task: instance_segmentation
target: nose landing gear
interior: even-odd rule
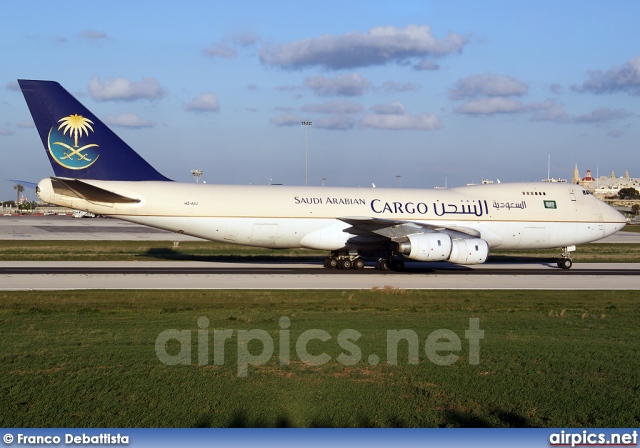
[[[557,259],[557,264],[558,268],[567,270],[571,268],[573,264],[571,257],[571,252],[576,250],[576,246],[568,246],[562,248],[562,252],[561,257]]]

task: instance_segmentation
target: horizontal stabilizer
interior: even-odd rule
[[[9,181],[23,186],[29,188],[34,189],[37,187],[37,183],[28,181],[20,180],[9,179]]]
[[[75,179],[64,179],[55,177],[51,177],[52,185],[53,189],[56,194],[73,197],[77,197],[91,202],[112,203],[140,203],[139,199],[130,198],[89,184],[85,182]]]

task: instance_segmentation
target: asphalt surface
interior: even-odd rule
[[[576,290],[640,289],[640,264],[590,263],[575,264],[571,270],[561,270],[552,263],[492,263],[474,266],[462,266],[445,263],[408,263],[405,272],[379,272],[370,265],[361,271],[328,270],[311,263],[283,263],[163,262],[13,262],[0,262],[0,290],[109,289],[350,289],[377,288],[438,289],[572,289]],[[67,216],[0,216],[0,240],[93,240],[198,241],[194,238],[112,219],[78,219]],[[640,243],[640,233],[620,232],[600,242],[625,243]]]
[[[387,288],[410,289],[559,289],[582,290],[640,290],[640,263],[581,263],[566,271],[545,263],[530,263],[508,264],[500,263],[461,267],[444,263],[409,263],[406,272],[380,272],[370,266],[360,271],[329,270],[310,263],[288,264],[259,263],[186,262],[0,262],[0,290],[111,289],[364,289]]]
[[[215,266],[206,266],[206,262],[202,266],[185,265],[181,262],[168,262],[163,266],[149,266],[143,262],[133,266],[126,266],[119,262],[108,265],[98,262],[84,262],[82,266],[66,266],[64,262],[56,262],[56,265],[4,266],[0,265],[0,275],[100,275],[193,275],[197,274],[216,275],[228,274],[245,275],[356,275],[374,275],[378,276],[391,275],[446,275],[450,276],[473,275],[517,275],[521,276],[538,275],[581,276],[637,276],[640,283],[640,264],[608,264],[603,267],[601,263],[592,268],[589,263],[567,270],[559,269],[555,266],[543,264],[522,266],[511,264],[484,264],[483,268],[458,266],[445,263],[423,263],[409,263],[407,268],[401,272],[381,272],[369,267],[359,271],[353,270],[328,269],[305,264],[282,267],[272,264],[257,266],[253,263],[245,265],[219,263]]]

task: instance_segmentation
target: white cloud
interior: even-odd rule
[[[360,125],[377,129],[396,130],[434,130],[442,128],[442,123],[438,117],[431,113],[415,115],[409,114],[399,100],[387,105],[378,105],[371,108],[375,113],[364,116],[360,121]]]
[[[85,30],[80,33],[80,37],[86,40],[92,41],[96,41],[104,39],[108,39],[108,37],[106,33],[99,31],[88,29],[86,30]]]
[[[366,32],[351,32],[340,36],[328,35],[298,41],[283,45],[265,46],[260,50],[260,59],[262,63],[286,69],[300,69],[308,67],[319,66],[333,70],[382,65],[392,62],[401,63],[413,58],[420,58],[442,56],[462,51],[468,40],[453,32],[443,39],[437,39],[433,36],[429,25],[409,25],[403,29],[391,26],[375,27]]]
[[[613,109],[602,107],[594,110],[586,114],[578,115],[572,115],[566,112],[563,106],[552,100],[548,100],[543,103],[537,103],[528,108],[538,110],[531,118],[532,121],[546,121],[560,123],[572,123],[579,124],[583,123],[590,124],[601,124],[632,117],[634,114],[623,109]],[[544,105],[536,109],[535,106]]]
[[[391,81],[387,81],[382,84],[383,85],[375,90],[377,90],[385,93],[398,92],[404,92],[417,91],[419,90],[419,86],[415,84],[411,83],[406,83],[402,84]]]
[[[480,96],[495,97],[522,96],[527,94],[528,90],[528,86],[521,81],[511,76],[495,75],[488,73],[483,73],[458,80],[454,88],[450,90],[449,95],[451,99],[456,100],[475,98]]]
[[[14,131],[6,127],[0,127],[0,136],[8,136],[14,134]]]
[[[303,119],[299,116],[295,114],[281,114],[271,119],[269,123],[279,126],[300,126]]]
[[[139,99],[156,100],[162,98],[165,94],[164,89],[160,86],[155,78],[150,77],[142,78],[140,82],[134,82],[124,78],[107,78],[102,82],[99,77],[95,76],[89,82],[88,88],[90,96],[97,101],[134,101]]]
[[[633,114],[623,109],[613,109],[602,107],[587,114],[580,115],[575,117],[575,121],[579,123],[604,123],[616,120],[623,119],[627,118],[633,115]]]
[[[218,99],[216,94],[212,92],[207,92],[209,93],[204,93],[198,96],[185,106],[185,109],[189,111],[203,112],[212,111],[219,111],[220,107]]]
[[[313,121],[313,126],[318,128],[330,130],[343,130],[352,129],[356,124],[356,119],[350,116],[344,115],[332,115],[334,116],[323,117],[317,120]]]
[[[301,111],[311,113],[334,114],[354,114],[362,112],[363,108],[360,104],[347,101],[333,101],[320,104],[314,104],[304,105],[301,109]]]
[[[605,72],[601,71],[593,71],[589,73],[589,79],[580,86],[572,86],[575,91],[599,94],[621,92],[625,92],[633,96],[640,96],[640,54],[634,58],[628,61],[621,67],[614,67]]]
[[[494,97],[492,98],[481,98],[473,99],[463,104],[455,109],[456,112],[464,114],[470,114],[483,115],[501,113],[515,113],[527,111],[527,107],[521,102],[514,99],[499,97]]]
[[[407,114],[405,107],[399,101],[395,101],[389,104],[375,105],[371,108],[376,114],[383,115],[403,115]]]
[[[243,47],[247,47],[255,44],[260,41],[260,38],[255,34],[251,32],[244,32],[238,33],[233,35],[232,40],[234,43]]]
[[[322,75],[307,77],[304,82],[305,86],[313,90],[316,95],[321,96],[358,96],[363,95],[364,91],[369,87],[371,83],[360,75],[356,73],[352,73],[339,76],[335,78],[328,78]]]
[[[229,59],[234,58],[237,54],[236,50],[225,43],[221,41],[221,43],[214,44],[208,47],[203,50],[204,55],[212,57],[216,57],[220,58]]]
[[[531,121],[547,121],[559,123],[568,123],[574,120],[565,110],[563,106],[552,100],[547,100],[542,103],[534,103],[533,109],[538,111],[531,117]]]
[[[280,85],[282,86],[278,86],[274,87],[274,90],[284,92],[296,92],[302,90],[303,88],[302,86],[288,85]]]
[[[564,89],[563,88],[560,84],[554,83],[552,83],[549,87],[550,91],[553,93],[557,95],[562,94]]]
[[[430,59],[424,59],[414,65],[414,69],[420,71],[428,71],[437,70],[441,67],[436,62]]]
[[[104,122],[111,126],[131,128],[137,128],[135,129],[153,127],[156,125],[154,123],[147,120],[141,118],[133,113],[124,113],[119,115],[113,116],[109,116],[105,117]]]

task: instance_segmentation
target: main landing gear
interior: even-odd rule
[[[334,268],[346,270],[352,269],[361,270],[365,268],[365,260],[356,252],[333,252],[324,259],[324,268]],[[404,262],[395,258],[393,253],[386,258],[379,258],[376,264],[375,269],[382,271],[403,271],[405,267]]]
[[[405,266],[403,261],[390,258],[380,258],[376,264],[376,269],[382,271],[404,271]]]
[[[557,259],[557,264],[558,268],[567,270],[571,268],[573,264],[570,253],[576,250],[576,246],[570,246],[566,247],[563,247],[561,257]]]
[[[335,268],[347,270],[351,269],[362,270],[365,266],[365,260],[356,253],[341,253],[333,252],[325,258],[324,263],[324,268]]]

